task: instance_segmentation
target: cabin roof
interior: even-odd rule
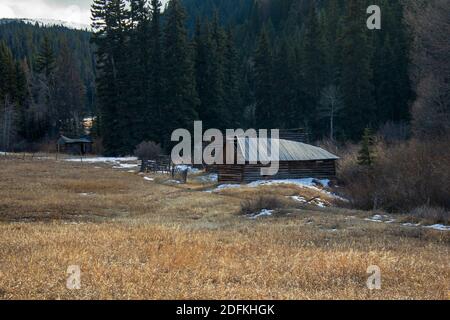
[[[58,141],[58,144],[70,144],[87,143],[93,143],[91,139],[86,137],[84,137],[76,139],[72,139],[62,135]]]
[[[271,144],[278,142],[279,144],[279,161],[310,161],[333,160],[338,160],[339,157],[321,148],[300,142],[282,139],[267,139],[243,137],[239,137],[237,140],[237,151],[241,155],[245,155],[244,158],[247,161],[270,161],[270,148]],[[268,152],[269,156],[258,157],[258,143],[260,143],[262,148]],[[269,149],[267,146],[269,143]]]

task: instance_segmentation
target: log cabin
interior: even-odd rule
[[[300,179],[306,178],[327,179],[333,180],[336,175],[336,163],[339,158],[335,155],[321,148],[300,142],[283,139],[276,139],[279,143],[279,169],[277,174],[273,176],[261,176],[261,168],[269,166],[263,164],[263,159],[258,159],[259,154],[257,150],[258,139],[245,137],[234,139],[234,154],[235,164],[214,165],[214,170],[218,175],[218,182],[222,184],[225,183],[249,183],[254,181],[265,180]],[[240,165],[237,160],[239,154],[246,163]],[[267,139],[269,144],[275,139]]]
[[[76,139],[72,139],[65,136],[61,135],[57,142],[57,149],[58,153],[60,152],[70,154],[79,155],[83,155],[88,154],[92,152],[93,141],[88,137],[84,137]]]

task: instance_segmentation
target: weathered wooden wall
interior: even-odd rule
[[[279,170],[277,174],[273,176],[261,176],[261,168],[265,166],[259,164],[255,165],[248,164],[244,165],[222,165],[214,166],[218,173],[219,183],[247,183],[260,180],[270,179],[299,179],[306,178],[329,179],[335,178],[336,174],[336,160],[326,160],[324,161],[304,161],[280,162],[279,166]]]
[[[84,154],[88,154],[92,153],[92,144],[84,143],[72,143],[70,144],[61,144],[59,148],[59,151],[63,153],[77,155]]]

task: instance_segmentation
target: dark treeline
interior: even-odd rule
[[[366,27],[368,0],[339,1],[291,0],[251,1],[219,1],[171,0],[162,15],[159,1],[96,0],[93,5],[94,41],[98,49],[98,91],[101,113],[99,117],[106,151],[111,154],[127,154],[143,140],[153,140],[167,147],[171,132],[177,128],[191,128],[193,119],[203,120],[205,128],[305,128],[314,140],[326,137],[359,140],[366,126],[375,129],[388,122],[407,122],[409,118],[409,106],[412,96],[408,74],[409,56],[409,41],[404,23],[402,1],[379,1],[383,11],[382,30],[372,31]]]
[[[82,135],[82,118],[87,115],[96,115],[96,132],[102,136],[106,154],[130,154],[141,141],[151,140],[169,147],[170,133],[177,128],[190,128],[194,120],[203,120],[205,128],[304,128],[310,135],[312,141],[329,137],[340,140],[359,140],[366,126],[376,130],[384,124],[410,122],[409,106],[413,98],[408,74],[410,40],[404,23],[402,1],[379,0],[382,11],[382,30],[370,31],[366,26],[368,0],[337,1],[325,0],[278,0],[264,1],[242,0],[171,0],[164,10],[158,0],[95,0],[92,7],[94,34],[57,27],[46,28],[15,22],[0,24],[3,68],[16,70],[0,76],[20,79],[2,81],[3,88],[17,85],[17,89],[2,89],[0,97],[1,109],[2,146],[17,149],[27,143],[56,138],[61,131],[69,135]],[[96,89],[94,93],[94,67],[96,63]],[[97,61],[92,60],[92,51],[96,51]],[[22,92],[20,100],[13,91]]]
[[[84,117],[95,113],[95,92],[94,57],[90,42],[90,32],[72,30],[62,27],[42,27],[13,20],[3,20],[0,27],[0,149],[20,151],[32,149],[35,144],[55,139],[60,133],[71,135],[80,135],[84,134],[82,123]]]

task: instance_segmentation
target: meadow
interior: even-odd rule
[[[359,211],[337,207],[333,199],[319,190],[292,185],[262,186],[255,188],[232,188],[211,192],[216,186],[211,182],[201,183],[192,177],[183,185],[172,182],[169,176],[148,174],[144,176],[125,166],[119,169],[105,163],[70,162],[52,157],[0,157],[0,299],[448,299],[450,272],[449,264],[450,232],[402,225],[406,218],[398,215],[395,222],[387,223],[371,219],[377,212]],[[277,198],[282,205],[269,216],[254,218],[241,214],[243,203],[268,195]],[[369,290],[366,285],[367,268],[373,264],[381,268],[382,290]],[[81,270],[81,290],[70,290],[66,287],[67,267],[77,265]],[[291,197],[311,199],[319,195],[326,206],[300,203]]]

